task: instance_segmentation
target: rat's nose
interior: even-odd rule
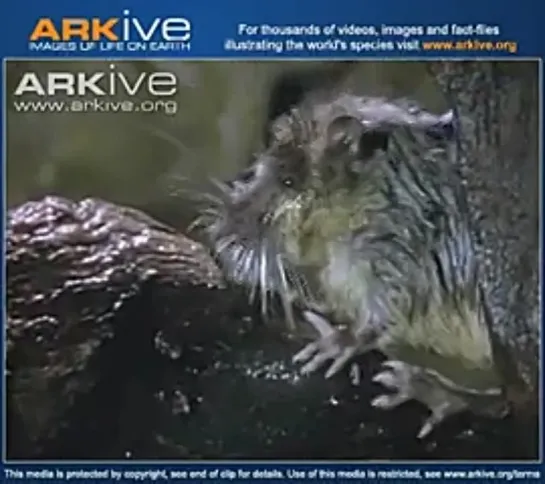
[[[254,180],[256,176],[256,171],[254,167],[250,167],[236,174],[236,176],[230,180],[226,181],[225,184],[227,186],[232,190],[242,187],[246,186]]]
[[[254,167],[250,167],[239,173],[236,178],[236,181],[246,184],[251,182],[255,177],[256,175],[256,171]]]

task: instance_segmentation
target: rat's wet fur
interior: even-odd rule
[[[429,406],[431,415],[419,434],[423,437],[448,415],[468,407],[475,411],[495,414],[503,408],[501,382],[496,371],[478,283],[478,268],[470,237],[464,191],[451,159],[455,120],[451,112],[435,116],[411,102],[341,95],[329,102],[304,104],[273,122],[271,144],[252,165],[229,182],[218,183],[219,194],[200,219],[228,275],[236,282],[249,286],[252,297],[258,294],[265,313],[271,293],[281,297],[288,321],[296,325],[291,308],[293,301],[307,308],[306,319],[320,335],[294,357],[304,364],[302,372],[314,372],[328,360],[333,361],[326,376],[335,374],[357,354],[377,348],[389,358],[384,371],[374,378],[395,392],[375,399],[373,405],[388,409],[414,398]]]

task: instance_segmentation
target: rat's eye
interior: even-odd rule
[[[282,147],[277,151],[277,162],[276,166],[277,172],[277,182],[283,186],[283,187],[290,188],[298,187],[304,180],[307,168],[306,156],[304,151],[300,148],[291,145]]]
[[[294,185],[294,181],[292,177],[286,177],[282,179],[282,184],[287,187],[291,187]]]

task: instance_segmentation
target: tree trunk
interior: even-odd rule
[[[458,111],[460,127],[457,157],[468,195],[468,207],[472,217],[474,242],[478,248],[482,278],[481,283],[486,303],[490,311],[489,321],[495,341],[498,362],[502,367],[507,386],[507,394],[518,416],[531,422],[534,435],[537,428],[539,376],[540,299],[539,292],[539,215],[540,197],[539,140],[539,66],[537,62],[441,62],[431,64],[431,70],[444,92]]]

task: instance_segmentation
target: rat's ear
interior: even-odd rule
[[[354,155],[363,160],[370,158],[377,150],[386,150],[388,146],[389,133],[385,130],[369,129],[364,126],[358,118],[347,115],[336,117],[329,125],[327,134],[329,146],[333,147],[342,145],[350,150]]]
[[[358,141],[363,131],[363,127],[358,119],[352,116],[346,115],[338,116],[329,123],[326,134],[329,146],[333,147],[342,144],[346,146],[351,145]]]

